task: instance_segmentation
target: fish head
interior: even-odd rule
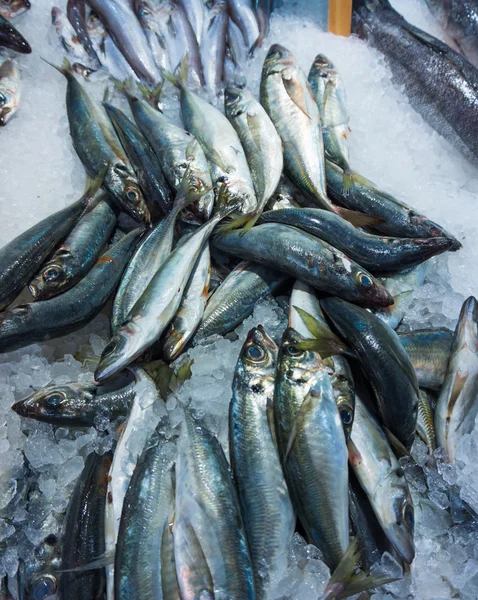
[[[41,300],[49,298],[61,292],[68,280],[67,273],[67,269],[62,265],[60,257],[58,255],[58,259],[47,264],[34,279],[30,282],[29,287],[30,292],[35,300]]]
[[[290,327],[284,333],[279,350],[278,368],[284,375],[288,379],[301,385],[312,381],[318,369],[322,368],[323,362],[317,352],[310,350],[303,350],[298,347],[298,344],[306,339],[294,329]]]
[[[27,41],[6,19],[2,18],[0,21],[0,45],[20,53],[28,54],[32,52],[31,47]]]
[[[86,26],[89,36],[97,39],[106,35],[106,31],[104,26],[102,22],[97,13],[91,11],[87,19]]]
[[[19,415],[25,417],[48,422],[57,418],[67,421],[71,418],[77,418],[85,401],[91,400],[94,394],[83,386],[81,388],[73,384],[71,385],[53,385],[42,389],[34,393],[28,397],[13,404],[12,409]]]
[[[15,113],[18,108],[19,102],[19,96],[17,92],[7,86],[0,83],[0,126],[6,125],[9,120]]]
[[[99,363],[95,372],[95,381],[102,382],[107,380],[129,364],[142,352],[143,348],[138,346],[138,341],[141,336],[137,336],[137,327],[135,323],[131,321],[124,324],[112,338],[104,349]]]
[[[328,80],[331,76],[338,74],[334,65],[326,56],[322,54],[318,54],[315,59],[312,65],[311,70],[311,76],[316,77],[320,77]]]
[[[349,270],[360,294],[363,300],[363,305],[374,307],[386,307],[392,305],[394,302],[393,297],[383,284],[369,273],[361,268],[357,265],[350,264],[345,266],[346,270]]]
[[[245,90],[232,86],[228,86],[224,91],[226,113],[231,116],[238,117],[246,111],[248,98],[247,96],[248,92]]]
[[[350,437],[355,415],[355,399],[354,392],[349,382],[339,381],[332,374],[333,385],[335,394],[335,398],[346,439],[347,441]]]
[[[30,0],[0,0],[0,13],[8,19],[19,16],[31,8]]]
[[[296,60],[293,54],[285,47],[279,44],[273,44],[270,48],[266,56],[263,67],[263,76],[266,76],[278,73],[296,66]]]
[[[136,178],[131,172],[127,165],[119,161],[108,169],[108,177],[111,190],[122,203],[125,211],[138,221],[149,223],[151,219],[150,214],[141,189]]]
[[[478,354],[478,303],[475,297],[471,296],[463,303],[455,332],[455,338],[452,350],[452,355],[466,346],[468,348],[475,354]]]
[[[57,578],[52,574],[47,573],[43,574],[39,574],[34,576],[28,586],[29,597],[33,600],[44,600],[56,594],[58,587],[58,583]]]
[[[241,351],[239,359],[242,363],[245,369],[265,371],[274,368],[277,357],[277,347],[273,340],[268,336],[262,325],[260,325],[250,330]]]

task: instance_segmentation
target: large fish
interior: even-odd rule
[[[260,325],[250,331],[242,348],[236,367],[232,387],[233,394],[229,415],[229,443],[232,470],[238,489],[239,497],[255,580],[255,591],[257,600],[267,597],[266,592],[271,573],[279,572],[286,567],[289,547],[295,527],[295,518],[276,445],[272,412],[277,354],[277,347]]]
[[[384,54],[391,69],[394,81],[405,90],[412,106],[422,115],[425,120],[449,141],[466,157],[474,164],[478,164],[478,139],[476,127],[478,108],[478,71],[471,63],[444,43],[407,22],[400,14],[395,11],[387,0],[356,0],[354,4],[353,30]]]
[[[435,412],[435,425],[437,445],[444,448],[448,461],[454,463],[456,455],[457,447],[461,438],[473,430],[478,409],[478,302],[472,295],[463,304],[457,326],[444,383],[440,392]]]
[[[14,28],[6,18],[0,14],[0,47],[2,47],[13,50],[20,53],[28,54],[32,51],[30,46],[26,39]]]
[[[391,328],[371,313],[339,298],[327,298],[321,301],[321,306],[339,332],[355,351],[375,393],[376,402],[382,422],[389,430],[407,449],[411,448],[415,434],[418,405],[418,384],[414,368],[397,335]]]
[[[20,101],[20,85],[21,73],[15,62],[9,59],[2,60],[0,67],[0,126],[4,126],[14,115],[18,109]]]

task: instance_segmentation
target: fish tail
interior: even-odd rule
[[[165,69],[161,68],[160,70],[164,78],[166,79],[176,87],[180,88],[184,86],[187,80],[188,72],[189,59],[188,54],[185,54],[178,66],[177,70],[178,74],[176,75]]]
[[[143,98],[148,104],[154,108],[157,108],[160,101],[162,90],[164,84],[164,80],[159,82],[156,87],[151,90],[146,86],[144,84],[138,83],[137,86]]]
[[[232,216],[227,219],[223,223],[218,229],[219,232],[224,233],[237,229],[242,229],[241,235],[243,235],[252,228],[260,217],[260,213],[254,213],[250,214],[246,214],[237,216]]]
[[[134,98],[133,88],[133,84],[131,79],[120,80],[110,75],[110,80],[118,91],[124,95],[128,98],[132,95]]]
[[[191,176],[191,171],[190,166],[188,166],[183,176],[174,203],[173,210],[179,212],[192,203],[198,200],[211,190],[211,187],[204,184]]]
[[[298,306],[292,306],[298,313],[307,328],[315,338],[301,341],[296,344],[297,347],[304,350],[312,350],[318,352],[320,356],[324,359],[337,354],[347,354],[349,350],[345,343],[341,340],[327,327],[321,323],[313,316]]]
[[[43,58],[42,59],[43,61],[58,71],[62,74],[68,79],[73,78],[74,76],[74,72],[70,62],[66,56],[63,58],[63,62],[61,66],[55,64]]]
[[[352,224],[356,227],[372,227],[378,224],[383,223],[384,219],[380,217],[366,214],[344,208],[345,207],[334,206],[333,211],[344,219]]]

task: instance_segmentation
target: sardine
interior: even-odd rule
[[[193,28],[183,7],[174,0],[170,0],[171,8],[170,20],[176,40],[177,54],[177,64],[186,58],[188,66],[186,82],[195,89],[201,89],[205,84],[200,48]]]
[[[104,306],[118,284],[124,269],[132,253],[141,230],[136,229],[125,236],[101,256],[88,274],[75,286],[63,294],[44,301],[17,306],[0,314],[0,352],[6,352],[33,343],[47,340],[65,335],[80,328],[93,319]]]
[[[433,453],[436,448],[436,437],[434,423],[434,410],[431,405],[435,403],[431,398],[431,394],[425,390],[420,389],[419,396],[417,427],[417,432],[420,437],[427,446],[430,452]]]
[[[64,292],[76,285],[90,270],[113,233],[117,220],[116,214],[106,199],[102,199],[97,206],[83,216],[61,245],[41,268],[39,272],[29,285],[29,290],[35,300],[44,300]]]
[[[418,384],[416,374],[410,359],[400,343],[398,335],[387,325],[371,313],[339,298],[327,298],[321,301],[321,306],[340,334],[355,351],[375,393],[375,399],[382,422],[388,429],[407,449],[411,448],[415,434],[418,405]]]
[[[168,43],[166,38],[163,31],[158,23],[157,16],[151,7],[148,1],[134,2],[134,8],[140,23],[143,28],[155,63],[158,69],[172,69],[168,49]]]
[[[66,12],[68,19],[76,33],[78,41],[83,47],[89,56],[92,66],[96,69],[101,68],[101,63],[88,33],[86,17],[86,5],[85,0],[68,0],[66,8]]]
[[[443,447],[449,462],[455,462],[457,446],[462,437],[473,430],[478,408],[477,398],[478,394],[478,305],[476,300],[472,295],[463,304],[455,331],[454,339],[444,383],[439,395],[435,412],[435,425],[437,445]]]
[[[32,50],[28,42],[10,23],[5,17],[0,14],[0,47],[4,47],[24,54],[30,54]]]
[[[228,3],[224,0],[215,0],[214,4],[207,14],[204,22],[200,48],[205,82],[207,88],[212,98],[217,97],[223,87],[225,78],[224,65],[226,50],[227,34],[229,17],[228,14]]]
[[[4,126],[14,115],[19,108],[20,100],[20,85],[21,73],[15,62],[9,59],[4,59],[0,65],[0,126]]]
[[[366,493],[378,520],[388,538],[405,562],[411,564],[414,558],[415,552],[413,537],[414,531],[414,508],[405,475],[389,444],[387,439],[380,426],[360,398],[356,395],[356,407],[355,420],[349,444],[349,462],[362,488]]]
[[[277,223],[265,223],[246,231],[240,230],[219,234],[214,237],[214,245],[221,250],[242,258],[270,266],[305,282],[319,290],[336,295],[365,306],[372,307],[388,306],[394,301],[384,287],[369,273],[341,252],[323,241],[293,227]]]
[[[293,208],[269,211],[262,215],[260,222],[279,222],[296,227],[313,235],[323,240],[344,253],[359,264],[372,272],[384,273],[389,272],[401,271],[405,268],[415,266],[434,256],[449,250],[455,250],[453,241],[445,237],[436,237],[424,239],[399,238],[395,237],[383,237],[371,234],[356,228],[336,214],[316,208]]]
[[[400,342],[406,351],[415,369],[419,386],[428,389],[438,391],[440,390],[444,382],[454,338],[454,332],[447,329],[416,330],[408,333],[399,333]]]
[[[233,394],[229,414],[229,443],[232,471],[238,490],[244,525],[249,547],[254,575],[257,600],[267,597],[266,591],[271,572],[279,572],[286,567],[289,548],[295,526],[295,517],[276,446],[272,411],[277,355],[277,347],[260,325],[250,331],[242,348],[236,367],[232,387]]]
[[[75,70],[78,70],[76,65],[82,66],[86,69],[85,73],[87,73],[91,60],[86,50],[78,38],[75,30],[64,12],[58,7],[51,8],[51,15],[52,25],[54,26],[60,42]]]
[[[0,0],[0,15],[8,19],[14,18],[22,14],[31,8],[31,4],[29,0]]]
[[[205,5],[203,0],[178,0],[186,14],[194,32],[198,43],[201,44],[205,18]]]
[[[260,35],[259,27],[251,0],[228,0],[229,8],[232,19],[241,31],[248,51],[252,51],[255,47]]]

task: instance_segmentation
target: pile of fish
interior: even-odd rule
[[[68,2],[68,24],[58,9],[52,10],[57,28],[64,40],[75,39],[85,53],[56,67],[66,79],[66,108],[73,145],[90,182],[80,199],[21,234],[0,250],[0,353],[74,333],[105,309],[110,316],[111,337],[101,356],[89,358],[96,364],[95,383],[75,382],[49,386],[12,405],[18,415],[69,429],[97,426],[104,418],[118,439],[113,452],[88,454],[63,520],[63,534],[46,537],[31,559],[21,563],[16,581],[22,598],[148,599],[267,598],[275,576],[286,570],[292,538],[297,529],[315,546],[332,574],[322,598],[341,598],[369,591],[395,578],[371,570],[386,551],[405,569],[414,561],[414,506],[400,458],[408,456],[418,434],[433,455],[439,446],[446,462],[454,463],[459,440],[473,429],[478,409],[478,302],[471,296],[463,305],[455,332],[442,328],[396,333],[416,288],[423,283],[430,258],[462,246],[452,234],[361,176],[349,163],[347,98],[340,75],[327,57],[319,53],[306,75],[290,50],[276,43],[270,47],[263,66],[259,101],[244,85],[226,85],[223,112],[216,104],[237,25],[247,50],[260,44],[267,31],[268,3],[222,2],[134,3],[143,31],[128,1],[89,2],[94,12],[87,19],[84,3]],[[261,325],[250,331],[240,353],[232,383],[227,450],[212,433],[206,417],[179,403],[179,424],[163,406],[191,374],[186,351],[229,334],[247,318],[261,299],[278,292],[288,297],[288,327],[277,341]],[[84,77],[106,65],[92,37],[92,23],[107,29],[114,45],[136,76],[114,72],[116,92],[111,100],[98,103]],[[183,125],[173,122],[159,107],[161,88],[177,87]],[[194,34],[178,55],[172,51],[186,19]],[[26,286],[34,301],[19,305]],[[116,105],[126,99],[129,115]]]

